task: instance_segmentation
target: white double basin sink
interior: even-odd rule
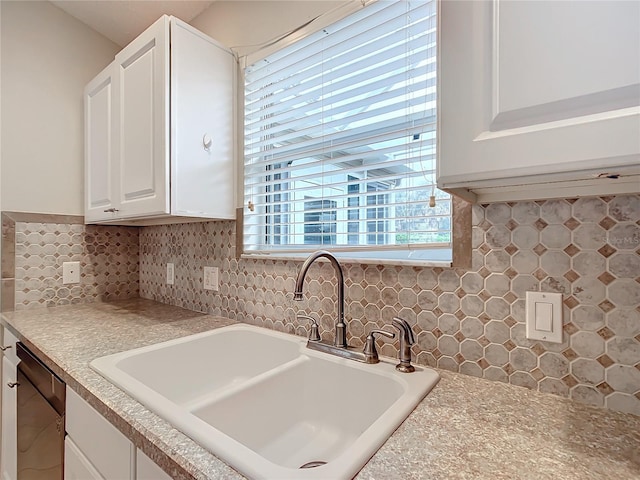
[[[235,325],[99,358],[91,362],[91,367],[145,406],[247,477],[254,479],[350,479],[356,474],[440,379],[436,371],[418,366],[415,372],[407,374],[395,371],[395,361],[381,357],[381,363],[369,365],[306,349],[306,340],[299,337],[248,325]]]

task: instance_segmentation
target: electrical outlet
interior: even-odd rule
[[[63,262],[63,284],[78,284],[80,281],[80,262]]]
[[[204,289],[208,290],[219,291],[218,274],[218,267],[210,267],[204,266],[204,279],[203,283]]]
[[[172,263],[167,263],[166,278],[166,282],[169,286],[174,284],[174,264]]]

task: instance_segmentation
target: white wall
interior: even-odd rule
[[[2,210],[83,215],[83,125],[82,92],[85,84],[111,62],[120,47],[48,2],[44,1],[2,1],[0,5],[1,13],[1,63],[0,94],[1,98],[0,153],[0,204]],[[190,23],[229,47],[260,44],[289,31],[321,14],[354,0],[227,1],[219,0]],[[241,49],[242,53],[254,51],[256,47]]]
[[[2,117],[0,162],[1,176],[1,205],[3,210],[80,215],[83,213],[83,89],[85,84],[112,61],[120,47],[48,2],[32,1],[1,1],[1,113]]]
[[[2,141],[2,120],[1,107],[0,110],[0,211],[2,211],[2,194],[1,196],[2,188],[1,189],[2,182],[2,173],[1,163]],[[2,69],[1,64],[2,40],[1,30],[2,20],[2,9],[0,4],[0,107],[2,104],[2,80],[1,82],[2,77],[1,73]],[[0,239],[0,253],[2,250],[2,243]],[[0,300],[0,312],[2,305]],[[1,380],[1,374],[0,377]],[[0,397],[1,400],[1,394]]]

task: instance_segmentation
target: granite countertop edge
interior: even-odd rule
[[[506,479],[555,479],[614,478],[620,480],[640,478],[640,417],[576,403],[563,397],[531,391],[524,388],[437,369],[441,381],[360,471],[356,479]],[[90,361],[101,356],[238,323],[228,318],[204,314],[143,299],[64,306],[2,313],[2,323],[75,391],[175,479],[243,479],[243,476],[88,367]]]

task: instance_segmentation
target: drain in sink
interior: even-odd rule
[[[328,462],[322,461],[310,461],[312,462],[308,462],[299,467],[299,469],[303,469],[312,468],[324,465]]]

